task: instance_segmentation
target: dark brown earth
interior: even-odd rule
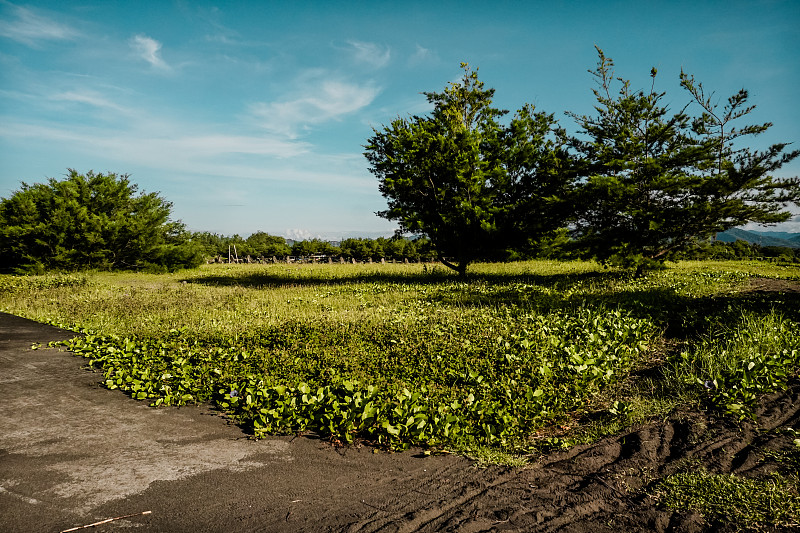
[[[415,452],[392,454],[364,448],[338,449],[309,437],[250,440],[241,430],[207,408],[153,409],[98,384],[100,374],[86,370],[82,359],[44,346],[49,341],[70,337],[71,333],[5,314],[0,317],[0,531],[60,531],[114,517],[140,514],[98,526],[97,531],[125,527],[144,532],[337,531],[347,532],[478,531],[581,532],[668,531],[717,531],[726,526],[705,523],[700,516],[660,509],[652,495],[657,480],[682,469],[704,466],[711,471],[757,475],[771,467],[762,461],[764,449],[786,449],[791,438],[773,430],[780,427],[800,427],[800,383],[794,381],[788,391],[765,398],[759,411],[759,427],[749,424],[740,426],[699,413],[679,413],[629,430],[596,443],[542,457],[526,468],[494,467],[478,469],[468,459],[450,456],[425,457]]]
[[[745,291],[754,292],[774,293],[778,292],[789,293],[800,293],[800,281],[766,278],[750,278],[749,285]]]

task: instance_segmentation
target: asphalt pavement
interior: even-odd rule
[[[255,441],[219,413],[204,406],[155,409],[122,393],[101,388],[102,373],[87,368],[85,359],[46,345],[51,341],[69,338],[76,334],[0,312],[0,532],[59,532],[111,519],[96,528],[103,531],[133,528],[137,531],[343,531],[372,512],[388,498],[398,498],[438,471],[469,466],[465,459],[449,457],[418,458],[412,453],[398,454],[374,453],[369,448],[337,450],[326,443],[309,437],[276,437]]]

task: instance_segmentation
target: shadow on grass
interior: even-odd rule
[[[635,318],[648,319],[663,329],[667,338],[688,338],[707,331],[714,325],[735,324],[740,321],[743,313],[763,315],[776,311],[793,322],[800,322],[800,292],[739,292],[695,297],[685,295],[670,287],[653,288],[635,288],[616,290],[598,294],[572,293],[559,294],[547,293],[526,293],[510,288],[490,294],[463,294],[449,302],[454,305],[480,307],[485,306],[508,306],[534,310],[538,312],[547,312],[563,310],[571,311],[583,308],[598,309],[622,309]],[[440,298],[441,303],[448,303],[446,298]]]
[[[386,272],[374,271],[333,277],[328,273],[316,276],[305,273],[301,276],[267,272],[232,276],[212,275],[185,279],[187,283],[217,286],[235,286],[256,289],[327,286],[335,286],[358,283],[442,286],[442,290],[424,296],[444,306],[470,308],[501,306],[540,312],[548,312],[583,308],[622,309],[634,317],[650,320],[663,329],[668,338],[688,338],[707,331],[714,325],[738,323],[743,313],[765,314],[776,310],[792,321],[800,322],[800,292],[750,291],[699,297],[687,296],[670,287],[627,287],[618,285],[607,292],[583,292],[570,290],[585,284],[609,285],[632,280],[632,274],[627,271],[613,270],[573,273],[546,274],[528,273],[470,273],[464,279],[439,267],[427,272]]]
[[[234,286],[258,289],[297,287],[332,286],[359,283],[376,283],[433,285],[451,283],[474,283],[497,284],[521,283],[549,287],[573,284],[591,279],[604,280],[622,280],[631,278],[630,272],[610,271],[557,274],[512,273],[506,274],[494,274],[472,273],[460,279],[457,274],[442,270],[442,267],[435,267],[429,271],[407,273],[397,272],[370,272],[334,277],[329,274],[314,276],[313,272],[299,276],[286,275],[265,272],[233,276],[213,275],[185,278],[182,282],[216,286]]]

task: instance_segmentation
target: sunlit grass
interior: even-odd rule
[[[530,261],[504,264],[475,264],[467,281],[460,281],[444,267],[416,264],[206,265],[197,270],[166,274],[120,273],[93,273],[85,275],[88,286],[37,287],[34,282],[24,293],[0,293],[0,306],[32,318],[105,331],[155,333],[164,329],[197,328],[228,332],[278,324],[286,320],[312,320],[322,317],[333,321],[358,322],[384,317],[388,311],[418,300],[442,302],[448,306],[511,305],[516,308],[535,306],[548,299],[555,303],[608,295],[623,299],[627,295],[659,291],[683,297],[696,298],[740,289],[750,276],[777,277],[800,280],[800,267],[781,267],[761,262],[682,262],[635,280],[624,274],[612,274],[593,262]]]
[[[777,474],[765,479],[750,479],[728,474],[715,474],[703,470],[681,473],[670,476],[660,484],[658,495],[662,505],[680,511],[699,511],[711,524],[736,524],[739,530],[762,531],[769,526],[779,526],[788,530],[800,527],[800,485],[796,474],[789,477]]]

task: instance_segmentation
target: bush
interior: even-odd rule
[[[50,178],[47,184],[23,184],[13,195],[0,201],[0,271],[23,273],[40,273],[47,270],[122,269],[174,270],[180,268],[198,266],[202,260],[202,251],[191,240],[182,223],[169,218],[172,204],[154,193],[137,193],[138,187],[130,182],[127,175],[88,172],[83,176],[71,168],[65,180]]]

